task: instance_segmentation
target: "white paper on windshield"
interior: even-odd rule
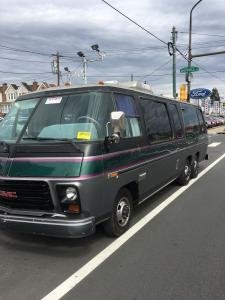
[[[47,98],[46,102],[44,103],[47,104],[57,104],[61,103],[62,97],[50,97],[52,98]]]

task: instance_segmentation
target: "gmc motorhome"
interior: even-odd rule
[[[190,179],[198,175],[199,163],[205,159],[207,151],[207,131],[201,110],[193,105],[153,95],[143,84],[132,82],[125,84],[100,84],[89,86],[57,88],[23,95],[18,98],[10,111],[0,125],[0,227],[17,231],[63,237],[82,237],[94,233],[97,224],[102,223],[107,233],[112,236],[118,236],[125,232],[129,226],[133,208],[170,183],[175,180],[182,185],[187,185]]]

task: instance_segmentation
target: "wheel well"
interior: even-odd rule
[[[199,161],[200,153],[201,152],[197,152],[195,155],[198,161]]]
[[[122,187],[128,189],[132,195],[132,200],[134,205],[138,203],[139,193],[138,183],[134,181],[132,182],[131,182],[128,184]]]
[[[192,163],[192,156],[191,155],[187,157],[187,159],[191,165]]]

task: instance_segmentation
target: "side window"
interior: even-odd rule
[[[203,117],[202,111],[200,109],[196,109],[199,121],[200,127],[200,133],[207,133],[207,128],[205,124],[205,121]]]
[[[169,104],[168,107],[173,122],[174,128],[174,133],[176,138],[181,138],[183,135],[182,125],[181,122],[177,107],[175,104]]]
[[[154,143],[166,141],[172,139],[172,132],[166,105],[165,103],[153,101],[152,100],[142,99],[140,102],[143,112],[145,122],[146,126],[147,135],[151,143]]]
[[[182,109],[184,121],[186,133],[199,133],[199,122],[196,110],[196,108],[190,105],[186,105],[182,104]]]
[[[119,94],[114,94],[118,111],[122,111],[125,113],[126,121],[126,137],[136,137],[141,135],[140,124],[140,120],[139,122],[140,117],[138,112],[137,109],[135,101],[133,97],[129,95]]]

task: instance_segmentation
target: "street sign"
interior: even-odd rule
[[[184,67],[180,69],[181,74],[182,73],[186,73],[195,72],[199,71],[199,67],[193,66],[189,67]]]
[[[197,88],[199,89],[194,89],[190,91],[190,98],[195,99],[204,99],[210,96],[211,95],[211,91],[207,89],[203,88]]]

